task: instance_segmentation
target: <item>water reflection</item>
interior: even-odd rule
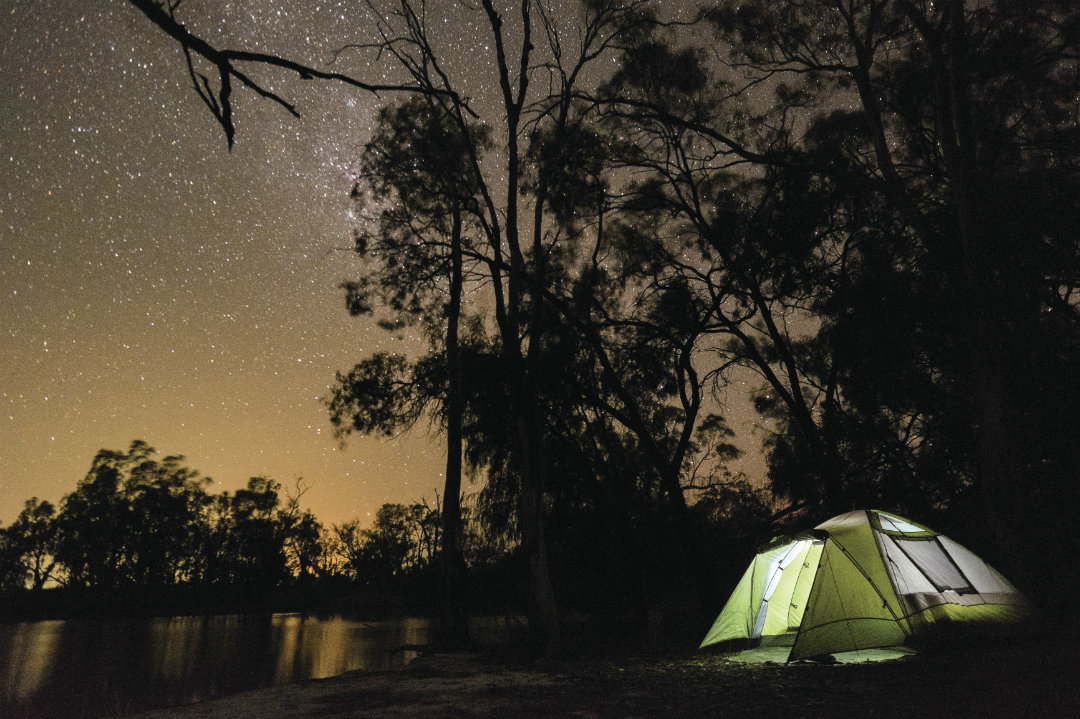
[[[193,702],[253,687],[336,675],[355,669],[379,670],[403,665],[416,656],[416,652],[401,648],[427,643],[430,623],[422,618],[367,623],[342,617],[320,618],[294,614],[156,618],[139,620],[50,621],[31,623],[0,624],[0,677],[0,717],[89,717],[133,712],[149,708]]]
[[[0,626],[0,656],[6,660],[5,684],[0,687],[0,692],[7,688],[13,692],[15,699],[22,700],[39,692],[48,674],[48,668],[55,653],[64,622],[56,621],[44,621],[31,624],[27,623],[4,626]],[[0,698],[0,706],[4,706],[4,701]],[[8,628],[11,632],[3,632]]]

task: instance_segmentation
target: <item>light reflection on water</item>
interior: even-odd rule
[[[253,687],[333,676],[356,669],[381,670],[404,665],[418,654],[407,647],[428,643],[429,621],[413,618],[368,623],[339,616],[323,618],[296,614],[196,616],[125,620],[87,620],[0,624],[0,717],[81,716],[87,717],[128,713],[155,707],[189,703]]]
[[[64,622],[58,621],[43,621],[35,623],[23,623],[11,625],[7,627],[0,626],[0,636],[4,636],[4,646],[9,648],[1,655],[6,662],[6,681],[4,686],[0,688],[0,698],[7,687],[17,701],[22,701],[40,691],[48,675],[48,668],[55,653]],[[0,706],[5,706],[5,702],[0,699]],[[5,629],[13,630],[9,636]]]

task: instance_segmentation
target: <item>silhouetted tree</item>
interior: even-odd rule
[[[119,452],[102,450],[94,459],[91,469],[75,491],[63,498],[57,522],[58,532],[56,557],[66,568],[68,581],[71,585],[113,587],[123,583],[123,564],[125,560],[124,538],[121,534],[126,507],[121,495],[123,478],[121,472],[129,456]],[[143,444],[133,445],[132,450],[145,457],[149,448]]]
[[[285,546],[285,533],[278,516],[281,486],[277,481],[263,477],[251,477],[246,486],[231,495],[224,493],[216,499],[218,505],[216,522],[213,530],[216,559],[212,581],[246,587],[255,590],[264,590],[276,587],[283,583],[289,575]]]
[[[154,460],[155,450],[144,442],[135,440],[126,453],[107,450],[98,452],[86,477],[80,481],[76,490],[63,498],[57,519],[56,559],[65,567],[69,583],[80,586],[114,588],[131,584],[162,586],[197,578],[203,540],[202,509],[208,499],[203,487],[210,481],[183,465],[183,458],[176,455]]]
[[[21,560],[21,554],[9,534],[8,529],[0,529],[0,590],[20,590],[25,588],[25,568]]]
[[[361,528],[358,521],[350,521],[336,528],[347,563],[354,577],[366,585],[380,589],[392,588],[402,578],[416,574],[433,565],[439,553],[439,534],[440,520],[438,512],[420,502],[411,504],[387,503],[377,509],[371,527]]]
[[[287,493],[285,502],[278,511],[277,520],[280,525],[286,564],[291,575],[302,582],[308,582],[317,578],[324,572],[324,531],[322,525],[310,511],[302,509],[300,501],[309,488],[299,477],[295,483],[295,491]]]
[[[687,335],[685,357],[695,357],[720,380],[744,382],[750,372],[782,406],[810,461],[804,465],[814,479],[805,484],[825,503],[843,502],[841,464],[824,427],[824,415],[838,403],[837,388],[826,381],[818,387],[814,359],[804,348],[817,329],[812,306],[835,291],[843,254],[843,234],[835,230],[836,204],[829,187],[805,172],[771,170],[754,177],[745,166],[749,161],[762,162],[765,156],[743,149],[733,129],[742,121],[727,87],[710,72],[701,55],[693,50],[677,50],[653,39],[631,50],[602,95],[601,117],[632,139],[622,151],[622,162],[642,170],[628,190],[618,231],[627,269],[666,298],[660,308],[679,318],[678,327],[698,326],[695,334]],[[771,131],[774,143],[782,139],[783,127]]]
[[[340,524],[333,525],[332,529],[336,542],[337,551],[339,555],[345,575],[354,580],[362,580],[364,569],[363,541],[362,528],[358,519],[353,519]]]
[[[541,6],[524,1],[518,8],[516,34],[511,32],[493,3],[482,1],[477,18],[492,33],[494,62],[499,81],[496,96],[486,107],[497,107],[497,114],[486,124],[500,131],[491,141],[500,148],[497,155],[487,154],[470,129],[479,105],[464,96],[471,79],[449,75],[443,66],[435,41],[417,8],[408,1],[386,5],[379,28],[382,49],[398,61],[455,132],[450,137],[465,141],[461,158],[468,187],[475,187],[461,208],[482,232],[482,241],[462,249],[477,251],[475,260],[485,268],[498,339],[495,356],[499,359],[511,424],[510,442],[514,450],[506,455],[518,479],[518,516],[523,550],[530,571],[530,622],[546,652],[558,647],[559,626],[544,537],[544,496],[546,481],[545,421],[541,396],[549,379],[543,376],[547,291],[563,275],[551,264],[567,241],[550,221],[557,208],[547,164],[536,159],[552,155],[527,146],[529,137],[542,138],[545,146],[556,147],[571,135],[571,94],[583,79],[584,71],[618,41],[652,19],[640,12],[646,3],[586,3],[576,47]],[[538,72],[553,80],[548,92],[531,83]],[[549,40],[542,56],[533,38],[537,27]],[[495,160],[501,169],[492,173],[480,160]],[[536,116],[530,123],[525,113],[535,100]]]
[[[205,530],[203,508],[209,500],[204,488],[210,481],[182,464],[184,457],[170,456],[158,462],[148,458],[131,467],[123,485],[123,493],[127,503],[125,531],[128,537],[125,549],[129,563],[128,580],[144,586],[165,586],[199,579]]]
[[[2,573],[6,578],[0,585],[20,588],[27,585],[32,589],[41,589],[49,580],[58,580],[55,553],[56,523],[56,509],[50,502],[33,497],[25,502],[24,507],[15,521],[4,532],[4,547],[0,552],[8,557],[10,568]]]
[[[383,110],[374,137],[367,143],[362,159],[362,177],[352,191],[366,213],[378,212],[371,220],[373,228],[359,231],[356,240],[356,251],[372,260],[370,273],[361,280],[346,283],[348,306],[355,315],[373,310],[368,291],[375,286],[384,304],[397,313],[394,321],[383,321],[385,327],[422,320],[435,354],[443,354],[446,376],[432,401],[439,402],[447,438],[447,459],[443,494],[441,636],[444,643],[461,645],[468,641],[468,632],[460,503],[463,447],[462,430],[463,399],[459,338],[463,285],[476,260],[464,258],[468,235],[476,234],[475,211],[478,178],[469,154],[486,149],[488,130],[468,125],[461,129],[432,96],[415,98]],[[338,421],[338,426],[350,429],[352,424]],[[339,382],[339,391],[348,388]]]

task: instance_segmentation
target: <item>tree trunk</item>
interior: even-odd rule
[[[1016,555],[1019,546],[1014,517],[1018,511],[1016,486],[1019,474],[1016,468],[1005,404],[1007,393],[1001,346],[1007,341],[1008,328],[1000,319],[1006,316],[1008,299],[998,280],[1005,273],[995,272],[993,250],[986,245],[993,231],[982,226],[979,196],[979,159],[968,96],[966,63],[969,57],[964,0],[949,0],[946,12],[949,19],[943,42],[938,114],[942,119],[939,125],[948,130],[943,146],[960,242],[966,318],[965,327],[971,360],[979,481],[981,489],[985,521],[995,542],[996,560],[1003,571],[1015,576],[1023,564]]]
[[[1020,571],[1024,563],[1018,559],[1018,531],[1013,517],[1017,509],[1019,475],[1013,449],[1006,405],[1008,393],[1001,348],[1009,330],[1001,321],[1009,300],[1002,296],[1004,268],[995,268],[995,258],[987,246],[988,228],[982,227],[979,155],[968,93],[967,64],[971,57],[968,42],[965,0],[944,0],[943,25],[929,23],[921,6],[907,1],[900,7],[917,28],[925,46],[933,82],[934,131],[939,141],[947,186],[946,195],[955,225],[954,235],[960,247],[946,247],[945,252],[955,251],[958,261],[950,263],[956,286],[963,288],[962,330],[969,357],[978,482],[985,525],[991,529],[996,563],[1008,574]],[[885,142],[877,100],[869,81],[868,56],[860,56],[859,88],[866,117],[874,129],[878,162],[891,197],[929,238],[936,231],[906,197]]]
[[[561,640],[557,606],[551,579],[544,525],[543,482],[544,473],[538,403],[535,397],[530,397],[528,386],[518,389],[518,400],[515,404],[515,410],[518,415],[516,431],[519,453],[518,468],[521,485],[519,508],[523,550],[527,561],[529,580],[529,624],[538,649],[543,656],[550,657],[561,649]]]
[[[463,444],[462,433],[463,400],[462,393],[462,375],[459,342],[459,324],[463,278],[462,261],[462,221],[460,208],[454,207],[451,239],[451,268],[446,340],[447,382],[447,455],[443,504],[441,517],[442,529],[441,563],[442,567],[442,595],[440,605],[440,643],[451,648],[468,646],[469,641],[467,601],[467,589],[463,548],[463,530],[460,507]]]

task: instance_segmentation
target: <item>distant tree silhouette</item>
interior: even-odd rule
[[[265,477],[251,477],[244,488],[231,495],[224,493],[217,499],[219,506],[214,530],[216,554],[218,558],[211,581],[263,590],[278,586],[289,575],[284,545],[284,532],[278,518],[280,483]]]
[[[143,441],[135,441],[126,453],[102,449],[96,456],[90,470],[74,491],[63,498],[57,519],[56,558],[66,569],[68,583],[78,586],[113,588],[133,584],[152,586],[170,585],[197,577],[203,537],[201,522],[203,508],[208,499],[203,487],[210,481],[182,465],[183,457],[171,456],[159,461],[153,458],[155,451]]]
[[[286,564],[290,575],[304,582],[309,582],[326,573],[330,569],[325,564],[324,531],[323,526],[310,511],[302,509],[300,501],[309,488],[299,477],[295,483],[295,490],[286,494],[286,500],[278,512],[278,521],[281,527]]]
[[[209,496],[203,488],[210,481],[184,465],[182,456],[160,457],[146,442],[134,441],[127,451],[100,450],[95,457],[90,471],[62,501],[59,513],[50,503],[31,498],[11,526],[0,529],[0,588],[23,616],[63,615],[65,597],[75,600],[68,612],[179,611],[222,610],[299,605],[307,608],[330,587],[337,591],[353,587],[420,599],[429,588],[440,550],[442,526],[440,507],[424,501],[381,506],[369,528],[354,520],[327,530],[301,502],[309,487],[299,478],[288,492],[272,479],[254,476],[239,490]],[[510,548],[498,538],[483,548],[475,546],[482,531],[467,512],[468,562],[494,565]],[[20,592],[52,588],[60,595],[37,606],[37,597],[20,597]]]
[[[363,542],[362,527],[359,519],[352,519],[340,524],[333,525],[332,530],[335,542],[336,551],[340,559],[343,573],[352,580],[362,580],[364,569]]]
[[[378,583],[387,584],[395,576],[406,572],[410,567],[410,556],[414,549],[411,518],[408,508],[401,504],[384,504],[377,511],[371,528],[363,530],[365,560],[370,568],[368,576]]]
[[[0,590],[17,590],[25,588],[25,568],[23,564],[21,555],[7,529],[3,527],[0,531]]]
[[[197,580],[201,572],[201,556],[204,539],[203,509],[209,498],[204,489],[211,479],[200,476],[198,472],[182,465],[184,457],[170,456],[158,461],[143,459],[131,467],[123,485],[122,492],[127,503],[125,552],[127,556],[127,579],[137,584],[149,586],[165,586]]]
[[[11,563],[8,570],[0,572],[8,578],[0,584],[12,587],[22,587],[27,585],[32,589],[40,589],[51,580],[58,580],[58,569],[55,554],[56,522],[56,509],[50,502],[33,497],[24,503],[24,507],[14,522],[3,533],[5,547],[0,550],[0,554],[7,556]]]
[[[333,571],[321,523],[299,503],[307,487],[298,479],[295,492],[281,501],[281,484],[266,477],[252,477],[240,491],[209,495],[204,489],[211,481],[185,465],[182,456],[157,457],[154,449],[142,441],[134,441],[127,452],[100,450],[89,472],[62,501],[54,520],[50,505],[32,500],[6,536],[16,537],[30,582],[40,587],[51,577],[73,587],[107,590],[132,587],[170,589],[182,586],[214,585],[241,588],[253,596],[300,581],[309,582]]]
[[[409,504],[387,503],[378,508],[369,527],[363,528],[357,519],[335,526],[343,561],[352,577],[366,586],[383,590],[393,588],[403,579],[423,571],[434,565],[440,552],[440,519],[438,511],[421,502]]]

